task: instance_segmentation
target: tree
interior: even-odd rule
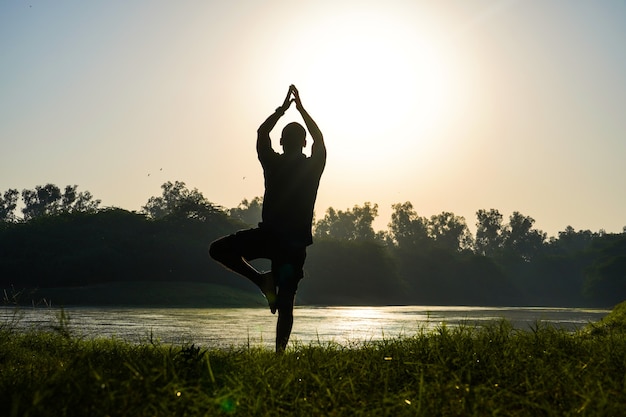
[[[336,211],[332,207],[328,208],[325,217],[315,224],[315,236],[319,238],[331,238],[341,240],[375,240],[377,236],[372,226],[373,220],[378,216],[378,205],[367,202],[361,207],[356,204],[352,210],[348,209],[345,211]]]
[[[19,194],[18,190],[14,189],[10,189],[6,191],[5,190],[4,195],[0,194],[0,222],[12,222],[16,221],[16,217],[14,212],[16,208]]]
[[[101,201],[99,200],[93,200],[93,197],[89,191],[77,193],[77,185],[70,186],[66,186],[63,194],[59,187],[53,184],[48,184],[44,186],[36,186],[34,190],[23,189],[22,194],[22,198],[25,206],[22,210],[25,220],[29,220],[41,216],[58,214],[64,212],[85,212],[92,213],[96,212]]]
[[[541,250],[546,239],[546,234],[540,230],[533,229],[534,219],[515,211],[509,218],[509,223],[505,229],[504,234],[504,247],[509,253],[522,259],[527,262],[532,260]]]
[[[226,216],[225,211],[220,207],[215,205],[209,201],[195,188],[192,190],[188,190],[184,182],[176,181],[173,183],[169,181],[160,186],[163,190],[161,197],[151,197],[146,204],[141,210],[153,219],[174,218],[191,218],[206,221],[216,216]]]
[[[406,290],[400,278],[395,263],[391,257],[387,247],[376,240],[354,240],[320,239],[307,250],[307,259],[306,272],[299,291],[299,297],[308,303],[319,304],[337,304],[348,305],[352,304],[385,305],[406,302]]]
[[[593,248],[596,256],[592,264],[586,271],[585,293],[596,302],[606,306],[611,306],[623,301],[626,290],[626,235],[622,234],[608,234],[594,242]]]
[[[97,212],[101,200],[94,200],[92,194],[88,191],[77,193],[77,185],[72,185],[74,186],[67,185],[61,199],[60,211],[65,212],[74,212],[93,213]]]
[[[427,244],[431,241],[428,232],[428,220],[424,217],[419,217],[413,208],[412,203],[408,202],[402,203],[397,203],[392,205],[393,211],[391,217],[391,221],[388,225],[389,237],[393,243],[400,248],[413,248]]]
[[[60,189],[56,185],[50,184],[43,186],[36,186],[35,190],[24,189],[22,192],[22,198],[25,206],[22,210],[25,220],[28,220],[45,215],[53,214],[57,212],[60,205],[61,195]]]
[[[550,237],[549,244],[552,253],[563,255],[573,255],[589,248],[593,241],[600,236],[598,233],[594,233],[589,230],[584,230],[576,231],[573,227],[568,225],[564,231],[558,231],[558,238]]]
[[[460,251],[466,249],[471,249],[473,243],[471,234],[466,224],[464,217],[457,216],[450,212],[443,212],[439,214],[431,216],[430,220],[428,224],[429,234],[437,246],[443,248],[455,251]]]
[[[475,243],[475,250],[477,254],[493,257],[502,248],[504,240],[502,220],[503,222],[503,217],[497,209],[491,209],[488,211],[481,209],[476,212],[478,222],[476,224],[477,227]]]
[[[242,200],[240,204],[235,208],[229,209],[229,215],[233,218],[239,220],[248,225],[253,226],[257,225],[262,219],[262,207],[263,201],[262,197],[256,197],[250,201],[246,199]]]

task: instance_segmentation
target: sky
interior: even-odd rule
[[[304,106],[321,128],[329,153],[318,194],[316,216],[321,219],[329,206],[342,211],[367,202],[379,205],[376,229],[386,229],[394,203],[411,202],[419,215],[427,217],[446,211],[464,217],[472,229],[479,209],[498,209],[507,219],[515,210],[536,220],[535,227],[554,237],[568,226],[578,230],[621,232],[626,223],[626,2],[567,0],[415,0],[195,1],[133,0],[127,1],[1,0],[0,13],[0,192],[48,184],[78,185],[78,191],[89,191],[105,205],[139,211],[166,181],[183,181],[215,204],[228,208],[263,194],[262,171],[255,151],[256,129],[282,102],[291,83],[297,85]],[[290,121],[303,121],[293,106],[272,131],[273,146],[279,151],[280,129]]]

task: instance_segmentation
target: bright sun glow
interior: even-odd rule
[[[329,18],[324,27],[324,37],[309,40],[314,47],[307,73],[311,84],[318,86],[314,91],[307,91],[307,98],[323,104],[322,114],[318,117],[324,124],[324,132],[340,139],[328,144],[334,153],[340,156],[345,167],[351,170],[368,162],[375,162],[389,168],[399,154],[416,150],[415,144],[424,141],[424,136],[442,122],[444,113],[451,99],[451,76],[442,51],[428,35],[420,33],[419,28],[403,25],[401,16],[382,16],[365,14]],[[422,152],[425,143],[416,149]]]

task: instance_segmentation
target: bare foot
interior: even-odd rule
[[[276,287],[273,275],[271,272],[266,272],[261,275],[261,281],[259,287],[267,300],[272,314],[275,314],[276,310],[276,302],[277,298],[276,291]]]

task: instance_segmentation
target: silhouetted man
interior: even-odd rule
[[[259,287],[266,298],[272,313],[278,312],[276,336],[276,352],[282,352],[286,348],[293,324],[293,307],[298,284],[303,277],[303,267],[306,256],[306,247],[313,243],[311,230],[314,206],[320,179],[326,163],[326,149],[321,131],[302,105],[298,90],[292,84],[283,103],[257,130],[257,154],[264,171],[265,187],[261,222],[257,228],[241,231],[213,242],[210,248],[211,257],[229,269],[249,279]],[[302,152],[306,144],[306,129],[294,121],[283,128],[280,142],[283,149],[283,154],[276,153],[271,146],[270,133],[293,101],[300,113],[313,140],[311,156],[307,158]],[[271,271],[264,273],[258,271],[248,262],[260,258],[271,259]]]

